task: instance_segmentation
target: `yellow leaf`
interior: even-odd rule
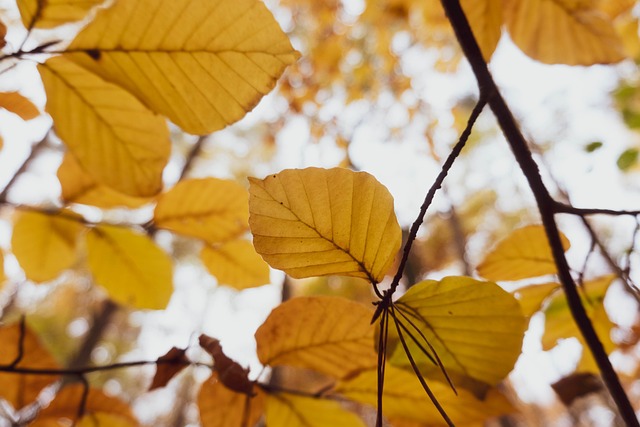
[[[57,172],[57,176],[61,186],[61,198],[66,203],[74,203],[90,205],[102,208],[126,207],[131,208],[137,208],[149,202],[149,199],[130,196],[120,193],[113,189],[104,185],[99,184],[87,173],[83,170],[71,153],[66,153],[60,166]]]
[[[506,0],[504,6],[505,22],[511,38],[518,47],[531,58],[550,64],[584,65],[616,63],[625,58],[621,41],[617,35],[611,22],[604,14],[595,8],[594,1],[558,0]]]
[[[2,285],[6,279],[4,268],[4,256],[2,252],[0,250],[0,290]]]
[[[383,412],[386,417],[420,422],[430,427],[447,425],[428,397],[414,373],[399,369],[388,365],[385,369],[385,376],[383,400]],[[508,413],[514,411],[507,399],[494,388],[489,391],[484,400],[479,399],[469,392],[463,389],[459,389],[456,396],[449,385],[427,379],[428,385],[455,425],[467,425],[474,422],[478,422],[497,415]],[[367,370],[355,377],[339,383],[335,391],[349,399],[377,407],[377,370]]]
[[[387,189],[368,173],[336,168],[332,169],[307,168],[302,170],[289,169],[261,180],[250,178],[250,225],[256,249],[272,267],[284,270],[288,274],[297,278],[326,275],[346,275],[364,278],[372,282],[380,282],[392,263],[401,243],[401,231],[394,212],[393,199]]]
[[[27,278],[36,282],[42,282],[54,279],[61,273],[72,266],[77,258],[76,250],[78,237],[83,228],[79,222],[57,215],[50,215],[34,212],[21,212],[17,216],[14,226],[11,243],[13,252],[25,273]]]
[[[23,25],[28,29],[33,27],[45,29],[51,28],[75,21],[82,20],[92,8],[104,2],[104,0],[17,0],[17,4],[20,12]]]
[[[209,243],[220,243],[237,236],[246,230],[248,218],[247,190],[233,181],[212,178],[184,180],[180,182],[167,192],[159,196],[157,205],[154,214],[154,220],[157,227],[173,231],[184,235],[202,239]]]
[[[84,415],[79,421],[78,427],[133,427],[139,425],[128,405],[119,399],[105,395],[101,390],[90,388],[86,399]],[[73,384],[65,387],[59,392],[49,406],[39,412],[38,416],[31,427],[48,427],[69,425],[68,421],[77,419],[78,411],[83,398],[84,388],[81,384]]]
[[[257,0],[221,0],[214,2],[207,0],[140,0],[135,2],[120,1],[110,8],[101,12],[72,42],[65,55],[100,75],[106,80],[120,85],[135,95],[153,110],[168,116],[172,121],[189,133],[202,134],[210,133],[238,120],[254,107],[264,94],[269,92],[286,67],[298,58],[298,54],[263,3]]]
[[[612,20],[627,12],[631,11],[637,2],[637,0],[599,0],[597,5],[598,9],[602,11],[608,15]]]
[[[285,302],[274,309],[255,334],[259,359],[262,364],[273,366],[285,365],[311,369],[338,378],[342,378],[355,371],[370,368],[378,365],[373,338],[375,329],[369,324],[374,311],[361,304],[337,297],[300,297]]]
[[[40,112],[36,106],[27,98],[22,95],[18,92],[0,92],[0,107],[1,107],[19,116],[24,120],[30,120],[40,115]]]
[[[172,293],[172,263],[168,255],[156,246],[154,242],[145,235],[134,232],[128,229],[109,226],[101,226],[90,230],[87,234],[87,246],[89,267],[97,283],[105,288],[112,299],[119,303],[133,306],[137,308],[156,309],[162,309],[166,307]]]
[[[42,389],[58,379],[56,376],[50,376],[23,374],[18,375],[10,373],[0,373],[0,396],[12,405],[15,409],[19,409],[35,400]],[[59,369],[58,364],[43,346],[37,336],[27,327],[23,339],[23,357],[16,366],[38,369]],[[0,327],[0,341],[2,348],[0,355],[0,364],[8,365],[14,362],[19,353],[20,327],[18,324]]]
[[[470,24],[475,37],[480,47],[486,61],[490,59],[501,37],[502,17],[502,0],[462,0],[461,5]]]
[[[561,287],[561,285],[554,283],[545,283],[543,284],[535,284],[526,286],[519,288],[513,292],[514,296],[518,299],[523,313],[527,317],[531,317],[538,311],[542,309],[542,306],[545,300],[552,295],[555,291]]]
[[[491,385],[497,384],[511,371],[521,351],[522,340],[526,326],[526,318],[522,315],[520,307],[514,297],[493,282],[482,282],[466,277],[447,277],[439,281],[426,280],[413,286],[394,304],[397,318],[420,343],[425,349],[424,337],[430,343],[447,371],[464,375]],[[397,341],[394,322],[390,319],[389,334],[389,348],[396,347],[389,360],[392,365],[410,368],[410,363],[402,346]],[[428,372],[439,370],[410,338],[407,331],[401,329],[402,334],[415,361]],[[411,324],[420,330],[421,336]]]
[[[150,196],[159,192],[162,186],[162,171],[169,158],[170,146],[168,127],[164,119],[150,111],[128,92],[118,86],[106,81],[84,68],[62,57],[54,57],[38,66],[47,94],[47,112],[52,116],[56,132],[69,148],[84,170],[99,182],[131,196]]]
[[[538,225],[532,225],[515,230],[506,238],[500,242],[485,258],[477,268],[478,274],[487,279],[497,281],[518,280],[556,273],[557,271],[550,247],[543,227]],[[565,252],[570,246],[569,240],[561,233],[561,238]]]
[[[258,388],[253,388],[256,394],[253,396],[232,391],[226,388],[218,379],[214,373],[203,385],[198,395],[197,403],[200,411],[200,420],[203,427],[237,427],[254,426],[264,413],[264,393]],[[245,423],[244,421],[245,415],[247,418]]]
[[[313,398],[300,396],[288,393],[273,393],[266,396],[266,426],[273,426],[302,427],[366,427],[361,419],[354,414],[343,409],[338,402],[320,398]]]
[[[206,245],[202,250],[200,256],[204,265],[211,274],[216,277],[219,284],[227,285],[239,290],[263,285],[270,283],[270,271],[268,266],[255,251],[254,247],[250,242],[243,240],[235,240],[218,247]]]

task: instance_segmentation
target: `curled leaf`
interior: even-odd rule
[[[151,385],[149,391],[166,386],[170,380],[187,366],[189,360],[185,355],[187,350],[172,347],[166,354],[158,358],[156,372]]]
[[[248,379],[249,370],[241,366],[236,362],[227,356],[223,351],[219,341],[204,334],[199,336],[199,343],[202,348],[213,357],[215,363],[214,367],[220,381],[229,389],[236,392],[249,395],[253,395],[253,382]]]

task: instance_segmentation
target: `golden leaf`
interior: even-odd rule
[[[4,255],[1,250],[0,253],[0,290],[2,286],[2,285],[6,279],[6,277],[4,267]]]
[[[17,0],[17,4],[19,9],[23,25],[28,29],[32,27],[46,29],[81,20],[85,18],[90,10],[96,6],[102,4],[105,0]]]
[[[182,180],[167,192],[159,196],[157,205],[154,214],[154,222],[157,227],[173,231],[184,235],[202,239],[209,243],[220,243],[237,236],[247,229],[248,214],[247,197],[247,190],[233,181],[212,178]]]
[[[261,180],[250,178],[250,217],[249,221],[257,252],[274,268],[282,269],[288,274],[297,278],[326,275],[346,275],[364,278],[372,282],[380,282],[392,263],[401,243],[401,231],[394,212],[393,199],[387,189],[370,174],[337,168],[331,169],[308,168],[303,170],[289,169]]]
[[[527,317],[531,317],[538,311],[542,309],[542,306],[546,299],[550,297],[555,291],[562,286],[557,283],[545,283],[541,284],[535,284],[526,286],[519,288],[513,292],[514,295],[520,304],[523,314]]]
[[[636,4],[638,0],[599,0],[597,3],[597,8],[605,13],[612,19],[614,19],[627,12],[631,11]]]
[[[198,395],[197,403],[200,411],[200,420],[203,427],[236,427],[255,426],[258,421],[264,412],[264,393],[258,388],[254,388],[256,395],[252,396],[232,391],[227,388],[217,379],[215,372],[203,385]]]
[[[388,365],[385,369],[385,377],[383,399],[383,409],[385,417],[420,422],[430,427],[443,426],[447,425],[428,397],[414,373]],[[465,426],[498,415],[512,412],[513,408],[505,397],[494,388],[490,390],[484,400],[479,399],[469,392],[459,388],[457,396],[448,384],[427,380],[429,387],[454,423]],[[361,373],[355,377],[339,383],[335,391],[349,399],[374,406],[377,406],[377,370],[369,370]]]
[[[511,38],[518,47],[531,58],[550,64],[585,65],[615,63],[625,59],[622,43],[615,31],[611,22],[604,13],[596,9],[592,1],[558,0],[506,0],[504,6],[505,22]]]
[[[108,396],[99,389],[89,388],[83,416],[79,421],[78,427],[133,427],[139,425],[130,408],[126,403],[117,398]],[[35,421],[29,426],[36,427],[43,427],[64,426],[68,425],[68,421],[77,419],[79,408],[83,399],[84,387],[80,384],[72,384],[64,387],[56,396],[49,406],[40,411]]]
[[[515,230],[506,238],[500,242],[496,246],[485,258],[477,268],[478,274],[486,279],[498,281],[518,280],[556,273],[557,271],[551,250],[543,226],[537,225],[532,225]],[[569,249],[570,245],[569,241],[561,232],[560,236],[565,251]]]
[[[102,11],[72,42],[65,55],[111,82],[119,85],[131,92],[153,110],[167,116],[188,133],[203,134],[210,133],[238,120],[254,107],[264,94],[269,92],[286,67],[298,58],[298,54],[263,3],[257,0],[221,0],[214,2],[207,0],[141,0],[134,2],[120,1],[110,8]]]
[[[18,92],[0,92],[0,107],[17,115],[26,121],[39,116],[40,112],[36,106],[27,98],[22,95]]]
[[[62,57],[54,57],[38,66],[47,94],[47,112],[52,116],[56,132],[69,148],[84,170],[99,182],[131,196],[150,196],[159,192],[162,186],[162,171],[169,158],[170,148],[168,128],[164,119],[150,111],[132,95],[116,85],[106,81],[84,68]]]
[[[10,403],[15,409],[19,409],[35,400],[42,389],[58,379],[56,376],[34,375],[30,374],[0,373],[0,397]],[[23,336],[22,358],[16,367],[26,367],[34,369],[59,369],[59,366],[35,334],[27,327]],[[19,353],[19,345],[21,333],[19,324],[0,327],[0,343],[2,343],[2,350],[0,354],[0,364],[8,365],[14,362]]]
[[[110,297],[116,302],[138,308],[155,309],[165,309],[172,293],[172,263],[168,255],[164,252],[150,239],[145,235],[134,232],[128,229],[111,226],[100,226],[90,230],[87,234],[87,247],[89,267],[97,283],[105,288]]]
[[[51,215],[34,212],[19,212],[14,225],[11,243],[13,252],[25,273],[27,278],[36,282],[42,282],[54,279],[62,272],[72,266],[77,258],[76,248],[78,236],[84,228],[79,222],[57,215]]]
[[[502,18],[502,0],[461,0],[461,5],[469,22],[475,37],[486,61],[489,60],[495,49],[501,36]]]
[[[105,185],[98,184],[90,175],[83,170],[71,153],[66,153],[60,166],[57,172],[57,176],[61,186],[61,198],[66,203],[74,203],[90,205],[105,209],[119,207],[137,208],[149,202],[149,198],[142,198],[125,195]]]
[[[271,393],[267,395],[266,404],[266,425],[271,426],[304,427],[364,427],[365,425],[361,419],[354,414],[343,409],[338,402],[320,398],[305,397],[287,393]]]
[[[373,310],[361,304],[337,297],[300,297],[285,302],[274,309],[255,334],[259,359],[262,364],[273,366],[285,365],[311,369],[340,379],[355,371],[377,366],[377,359],[373,338],[375,330],[370,324]]]
[[[402,333],[413,358],[426,372],[439,370],[415,343],[409,338],[409,331],[419,341],[423,348],[428,349],[425,338],[431,345],[447,371],[464,375],[491,385],[497,384],[511,371],[520,353],[526,322],[518,303],[513,296],[492,282],[482,282],[466,277],[447,277],[439,281],[427,280],[412,286],[395,304],[395,310],[398,321],[407,327]],[[389,334],[389,348],[396,347],[389,360],[392,365],[410,368],[410,363],[398,339],[394,322],[390,319]]]
[[[251,242],[243,240],[236,240],[217,247],[206,245],[201,251],[200,256],[203,263],[207,269],[217,280],[219,284],[229,286],[239,290],[260,286],[270,282],[270,271],[268,266],[260,257],[256,252]]]

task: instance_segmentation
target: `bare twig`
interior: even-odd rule
[[[0,193],[0,204],[5,203],[9,192],[14,185],[22,174],[27,171],[30,165],[40,152],[46,145],[48,141],[49,137],[49,131],[40,141],[33,145],[31,152],[14,174],[4,188]]]

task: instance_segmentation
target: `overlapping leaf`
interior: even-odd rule
[[[552,64],[584,65],[616,63],[624,59],[623,46],[610,20],[593,6],[595,2],[564,0],[506,0],[504,7],[505,22],[511,38],[528,56],[539,61]]]
[[[364,278],[376,282],[381,281],[392,263],[401,243],[401,233],[394,211],[392,198],[387,189],[368,173],[336,168],[332,169],[307,168],[302,170],[290,169],[267,177],[263,180],[250,179],[250,225],[256,249],[272,267],[284,270],[287,274],[298,278],[325,275],[348,275]]]
[[[159,192],[162,186],[162,172],[170,153],[169,133],[165,120],[148,109],[124,89],[99,77],[86,69],[62,57],[53,57],[38,67],[47,93],[47,111],[53,118],[56,132],[69,148],[84,170],[99,182],[131,196],[151,196]]]
[[[354,414],[343,409],[338,402],[325,399],[306,397],[296,395],[288,393],[272,393],[267,396],[266,403],[266,425],[271,426],[304,427],[364,427],[365,425],[361,419]]]
[[[501,37],[502,17],[502,0],[462,0],[461,5],[469,22],[475,37],[480,47],[486,61],[490,59]]]
[[[105,0],[17,0],[17,4],[20,12],[23,25],[27,28],[51,28],[65,24],[70,22],[82,20],[92,8],[103,3]]]
[[[120,1],[110,8],[101,12],[75,39],[68,48],[66,56],[97,73],[105,79],[127,89],[153,110],[162,113],[187,132],[205,135],[240,119],[255,106],[262,96],[270,91],[286,66],[294,62],[298,56],[287,38],[263,3],[257,0],[222,0],[214,2],[206,0],[141,0],[136,2]]]
[[[285,365],[312,369],[334,377],[341,378],[355,371],[376,366],[377,362],[373,340],[374,328],[369,324],[374,311],[361,304],[337,297],[300,297],[287,301],[275,308],[256,333],[257,349],[258,357],[263,364],[273,366]]]
[[[227,388],[218,380],[215,373],[203,384],[198,396],[197,402],[200,412],[200,420],[203,427],[235,427],[254,426],[264,413],[265,395],[260,389],[255,388],[255,395],[253,396],[232,391]]]
[[[97,283],[105,288],[112,299],[116,302],[138,308],[159,309],[165,308],[172,293],[172,264],[169,256],[158,247],[145,235],[137,233],[127,229],[110,226],[101,226],[93,229],[87,234],[87,247],[89,267]]]
[[[432,427],[447,425],[426,394],[419,381],[413,373],[387,365],[384,385],[383,406],[385,417],[413,421]],[[467,425],[480,422],[494,416],[511,412],[513,408],[505,397],[493,389],[487,394],[484,400],[480,400],[464,389],[459,389],[456,396],[448,384],[428,380],[428,385],[455,425]],[[361,373],[355,377],[342,382],[336,387],[335,391],[351,400],[375,406],[377,402],[378,387],[376,370],[369,370]]]
[[[523,314],[528,317],[530,317],[542,308],[544,301],[552,294],[562,286],[557,283],[545,283],[543,284],[536,284],[525,286],[514,291],[514,295],[518,300],[522,309]]]
[[[493,282],[482,282],[466,277],[447,277],[440,281],[423,281],[413,286],[395,303],[398,320],[406,326],[407,330],[401,330],[413,358],[426,372],[438,370],[420,348],[409,337],[409,332],[428,350],[424,337],[430,343],[447,371],[464,375],[490,385],[496,385],[511,371],[520,353],[526,322],[516,299]],[[402,345],[397,343],[390,360],[393,365],[411,367]],[[390,321],[390,340],[394,335],[395,325]],[[436,357],[431,353],[432,361]],[[418,333],[411,323],[418,328]]]
[[[203,248],[200,254],[203,263],[209,272],[216,277],[218,283],[232,287],[239,290],[268,284],[270,280],[270,271],[268,266],[260,257],[256,252],[251,242],[244,240],[235,240],[220,246],[215,247],[208,245]]]
[[[33,281],[40,282],[51,280],[55,278],[63,271],[71,267],[77,259],[76,250],[78,237],[83,228],[79,222],[56,215],[50,215],[34,212],[23,212],[18,214],[14,225],[11,243],[13,252],[25,273],[26,277]]]
[[[17,115],[24,120],[30,120],[38,116],[40,113],[37,107],[27,98],[22,95],[18,92],[0,92],[0,107]]]
[[[202,239],[210,243],[219,243],[234,237],[246,230],[248,218],[247,191],[237,183],[232,181],[213,178],[183,180],[158,198],[158,202],[154,213],[154,220],[157,227],[167,229],[185,235]]]
[[[477,269],[479,275],[489,280],[500,281],[517,280],[551,274],[555,274],[557,271],[551,250],[543,226],[534,225],[521,228],[516,230],[498,244],[484,259]],[[569,240],[561,233],[561,238],[565,252],[570,246]]]

